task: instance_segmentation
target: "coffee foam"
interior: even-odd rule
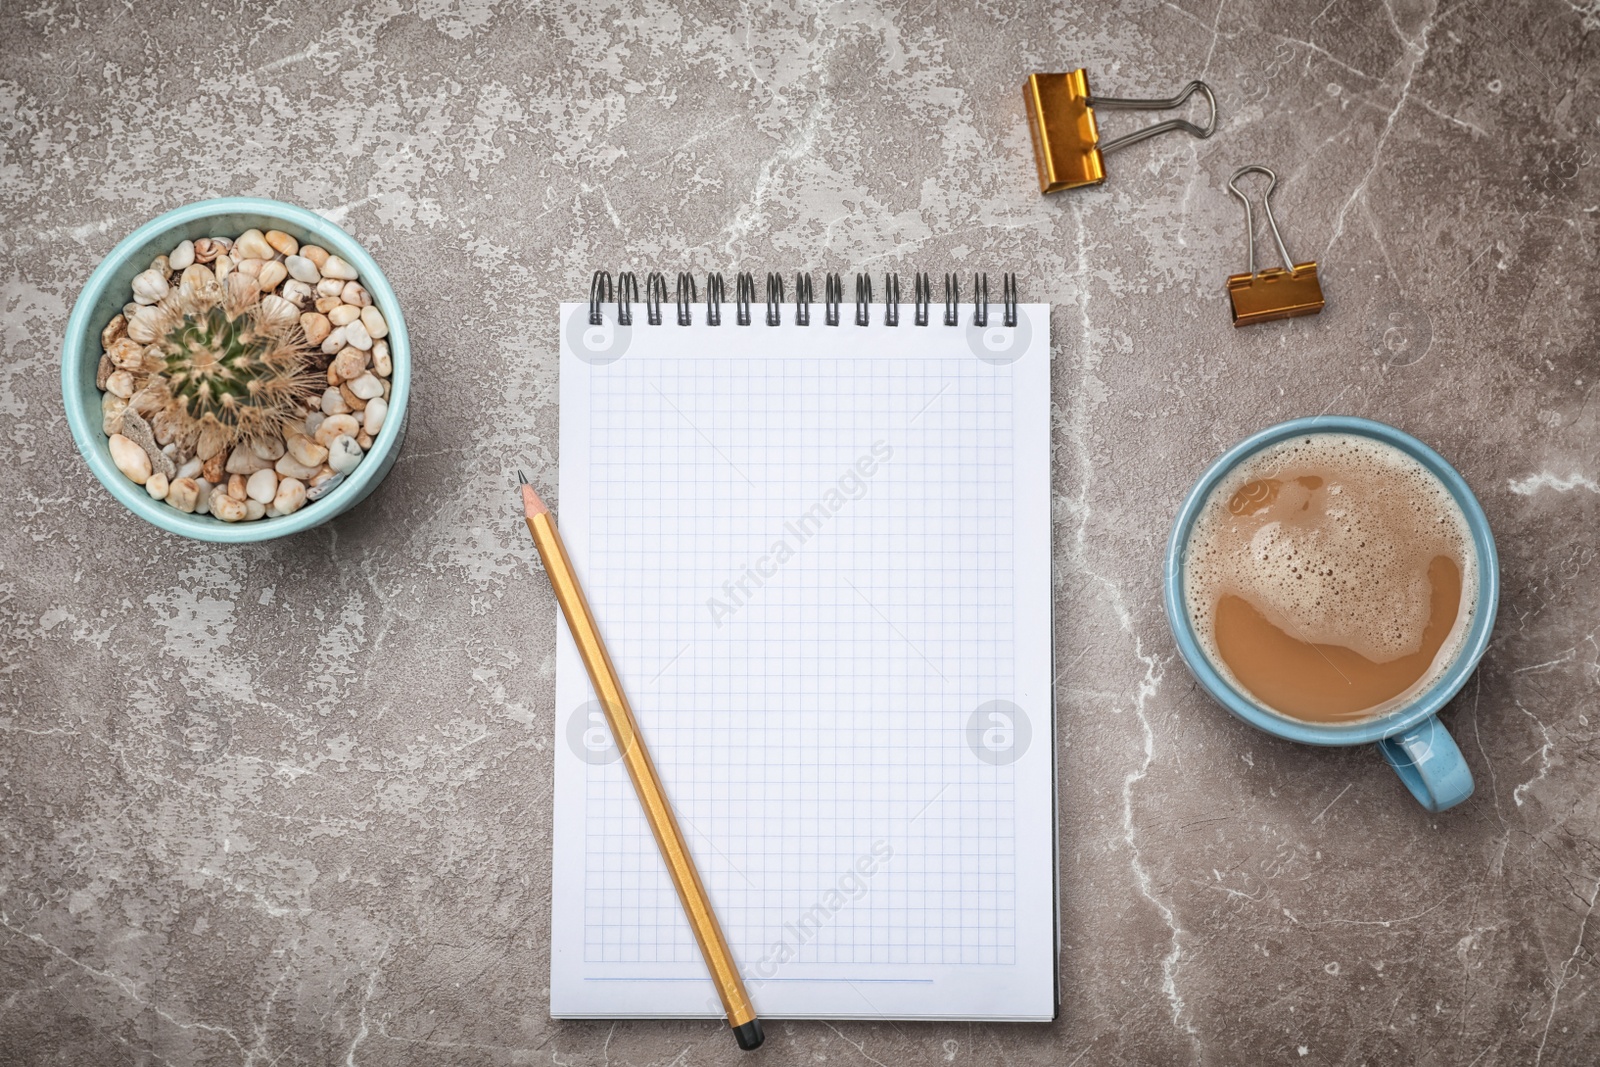
[[[1207,499],[1189,537],[1184,576],[1185,596],[1191,619],[1207,657],[1226,675],[1212,630],[1215,606],[1228,593],[1242,597],[1282,630],[1303,642],[1344,646],[1374,662],[1386,662],[1420,650],[1430,611],[1429,563],[1438,555],[1451,557],[1461,569],[1462,609],[1432,668],[1410,691],[1430,685],[1457,655],[1477,602],[1477,559],[1466,518],[1444,484],[1416,460],[1392,446],[1364,436],[1327,433],[1297,437],[1252,456],[1224,478]]]

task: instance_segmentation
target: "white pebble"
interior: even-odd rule
[[[185,476],[175,480],[170,484],[165,499],[168,504],[180,511],[191,514],[195,509],[199,499],[199,491],[198,486],[192,478]]]
[[[166,498],[170,490],[168,479],[164,473],[156,470],[144,483],[146,491],[150,497],[158,501]]]
[[[132,371],[141,369],[143,365],[145,347],[128,338],[124,337],[112,345],[107,351],[116,369]]]
[[[306,480],[314,476],[320,468],[320,461],[316,464],[304,464],[297,460],[293,455],[289,454],[279,459],[275,465],[275,470],[281,478]],[[317,446],[323,452],[324,458],[327,450]]]
[[[198,290],[215,282],[216,277],[210,268],[197,263],[185,268],[181,273],[179,281],[180,288],[187,288],[191,290]]]
[[[109,437],[109,448],[112,459],[119,470],[131,480],[141,485],[145,484],[152,474],[152,468],[149,456],[143,448],[130,439],[119,433]]]
[[[286,331],[298,321],[299,309],[294,303],[274,293],[268,293],[261,298],[261,305],[264,321],[271,327]]]
[[[314,411],[306,416],[305,423],[304,435],[313,438],[317,429],[327,417],[327,413],[321,412],[319,404],[319,410]]]
[[[168,285],[165,275],[153,269],[142,272],[134,277],[131,284],[135,301],[142,305],[155,304],[168,294]]]
[[[343,397],[352,414],[359,420],[360,416],[366,405],[366,401],[349,390],[349,382],[341,382],[339,386]]]
[[[246,496],[265,504],[270,503],[277,492],[278,476],[273,469],[265,469],[256,472],[250,476],[246,484]]]
[[[157,332],[156,325],[162,317],[158,307],[141,307],[127,325],[127,336],[141,344],[150,344],[157,340]]]
[[[336,298],[340,296],[344,283],[338,279],[332,278],[324,278],[316,284],[316,292],[320,297],[331,298]]]
[[[125,337],[126,332],[127,316],[119,313],[110,320],[102,330],[100,339],[103,348],[109,348]]]
[[[349,280],[356,280],[359,276],[358,271],[352,266],[337,255],[330,255],[320,268],[322,275],[326,278]]]
[[[361,320],[358,318],[344,327],[345,331],[345,341],[349,345],[365,351],[371,348],[373,341]]]
[[[353,346],[346,346],[335,357],[330,366],[331,373],[340,381],[348,381],[361,375],[368,365],[368,353]]]
[[[388,403],[380,397],[369,401],[363,413],[363,430],[368,435],[376,437],[382,428],[387,413]]]
[[[330,355],[335,354],[346,346],[346,327],[336,327],[324,339],[320,347],[322,352]]]
[[[298,312],[303,312],[313,304],[312,288],[305,282],[292,278],[284,282],[279,294],[282,298],[292,304]]]
[[[232,254],[236,260],[247,259],[270,260],[276,252],[259,229],[252,229],[247,231],[236,240]]]
[[[199,475],[203,468],[203,461],[196,457],[189,460],[179,467],[176,475],[176,479],[192,479]]]
[[[383,390],[383,383],[376,377],[370,373],[364,373],[349,382],[350,391],[363,400],[371,400],[382,396]]]
[[[208,500],[209,509],[211,514],[222,521],[231,523],[244,520],[247,516],[248,512],[244,503],[228,494],[224,487],[218,486],[211,491]]]
[[[282,439],[272,435],[252,440],[249,444],[250,449],[262,459],[271,462],[279,458],[284,454],[286,446]]]
[[[194,513],[199,514],[208,514],[210,496],[212,489],[211,483],[204,479],[194,479],[197,495]]]
[[[331,324],[324,314],[316,312],[303,312],[300,317],[300,323],[306,339],[307,344],[319,347],[331,332]]]
[[[327,316],[332,324],[337,327],[347,326],[361,317],[361,308],[342,303],[328,312]]]
[[[280,484],[271,506],[280,514],[287,515],[299,510],[306,502],[306,487],[303,481],[295,478],[284,478]]]
[[[388,377],[392,372],[392,362],[388,343],[383,340],[375,340],[372,352],[372,364],[375,372],[381,377]]]
[[[374,306],[369,305],[361,309],[360,318],[369,336],[375,341],[386,337],[388,333],[387,323],[381,312]]]
[[[245,521],[253,521],[258,520],[265,515],[268,505],[254,499],[247,499],[244,503],[246,511],[245,516]]]
[[[316,432],[316,442],[333,451],[333,443],[338,437],[345,436],[353,438],[360,430],[360,425],[355,416],[348,414],[336,414],[326,419]]]
[[[264,235],[264,239],[275,252],[286,256],[296,254],[299,250],[299,242],[292,236],[282,231],[276,230],[269,230]]]
[[[276,261],[269,261],[263,265],[257,276],[261,289],[266,293],[274,290],[287,279],[288,275],[287,269],[283,264]]]
[[[369,293],[359,282],[352,281],[345,284],[340,294],[342,300],[346,303],[362,308],[369,306],[372,302]]]
[[[243,443],[234,447],[230,453],[224,467],[226,473],[248,476],[258,471],[271,466],[271,461],[262,458]]]
[[[125,399],[130,398],[134,391],[134,380],[132,374],[126,370],[118,370],[109,375],[106,382],[107,391],[118,397]]]
[[[195,253],[193,241],[183,240],[168,254],[169,266],[171,270],[181,272],[195,263]]]
[[[326,416],[335,416],[347,413],[349,409],[337,387],[330,386],[324,391],[321,407],[322,413]],[[321,430],[313,430],[313,435],[319,434]]]
[[[302,255],[289,255],[285,261],[285,266],[290,276],[297,280],[310,285],[314,285],[323,279],[321,274],[314,263]]]
[[[339,473],[347,473],[355,468],[361,461],[364,454],[360,446],[352,436],[340,435],[333,440],[329,447],[328,465]]]
[[[313,467],[320,467],[327,455],[327,448],[307,436],[297,434],[290,437],[287,442],[287,451],[299,463]]]

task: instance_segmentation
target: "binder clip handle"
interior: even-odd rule
[[[1248,262],[1248,272],[1252,277],[1257,275],[1254,241],[1254,218],[1249,198],[1235,185],[1238,179],[1249,172],[1258,172],[1268,177],[1269,183],[1262,197],[1264,213],[1284,266],[1290,276],[1296,276],[1298,270],[1286,247],[1272,212],[1270,198],[1277,183],[1277,177],[1274,171],[1262,165],[1247,165],[1234,172],[1227,184],[1229,192],[1243,203],[1246,219]]]
[[[1091,96],[1089,102],[1090,107],[1111,110],[1170,110],[1181,106],[1196,92],[1202,93],[1209,107],[1209,116],[1203,126],[1180,118],[1171,119],[1099,144],[1099,150],[1103,155],[1169,131],[1180,130],[1188,133],[1199,139],[1206,139],[1215,132],[1217,124],[1217,104],[1212,89],[1203,81],[1195,80],[1190,82],[1174,97],[1167,99],[1143,99]]]

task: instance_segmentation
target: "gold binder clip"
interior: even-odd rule
[[[1081,68],[1069,73],[1034,73],[1025,82],[1025,96],[1042,194],[1105,181],[1103,158],[1108,153],[1171,130],[1183,130],[1203,140],[1215,132],[1217,116],[1216,100],[1210,88],[1200,80],[1192,81],[1174,98],[1161,100],[1091,97],[1085,70]],[[1204,127],[1182,119],[1170,119],[1101,144],[1094,110],[1167,110],[1181,106],[1197,91],[1205,95],[1211,113]]]
[[[1266,166],[1250,165],[1237,170],[1228,181],[1229,191],[1245,206],[1249,271],[1228,277],[1227,286],[1232,305],[1233,322],[1236,327],[1261,322],[1320,313],[1325,304],[1315,260],[1295,265],[1288,252],[1271,210],[1270,198],[1277,181],[1275,173]],[[1263,196],[1264,211],[1273,237],[1285,267],[1256,271],[1253,214],[1249,200],[1235,184],[1240,177],[1254,170],[1269,177],[1269,184]]]

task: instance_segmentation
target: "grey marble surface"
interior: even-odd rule
[[[698,5],[570,0],[529,10],[487,0],[178,5],[60,1],[0,7],[0,387],[8,516],[0,538],[0,1060],[7,1064],[615,1064],[744,1062],[714,1022],[568,1023],[547,1016],[554,608],[502,489],[512,456],[552,484],[556,454],[556,301],[582,295],[590,269],[1018,270],[1026,299],[1053,303],[1056,578],[1064,1003],[1053,1026],[772,1023],[765,1062],[1104,1064],[1592,1064],[1600,1047],[1600,798],[1597,794],[1600,454],[1596,342],[1600,13],[1594,4],[1316,0],[1100,4]],[[371,248],[399,290],[418,362],[409,437],[394,473],[357,511],[293,541],[223,549],[161,536],[115,506],[75,455],[61,409],[56,352],[70,305],[97,260],[138,223],[191,198],[267,195],[325,211]],[[1479,782],[1474,799],[1442,817],[1419,809],[1373,750],[1312,751],[1253,732],[1207,701],[1176,658],[1159,603],[1159,555],[1176,503],[1214,454],[1264,424],[1328,410],[1378,418],[1420,435],[1460,468],[1489,512],[1505,566],[1500,624],[1479,673],[1445,714]],[[1112,156],[1103,188],[1038,195],[1019,89],[1026,73],[1080,65],[1103,93],[1162,95],[1198,75],[1217,88],[1222,128],[1208,142],[1170,135]],[[1249,161],[1281,169],[1277,206],[1292,253],[1320,260],[1329,304],[1322,316],[1234,331],[1222,283],[1242,262],[1241,217],[1224,177]]]

